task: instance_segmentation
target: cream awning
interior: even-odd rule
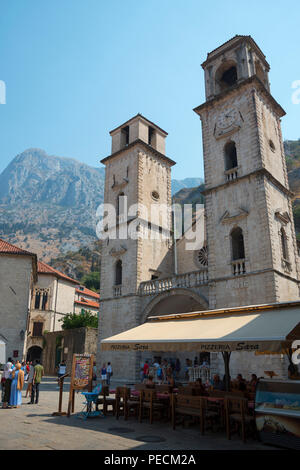
[[[230,309],[219,311],[196,312],[189,314],[172,315],[161,317],[154,317],[149,321],[141,325],[101,341],[101,349],[114,351],[209,351],[213,352],[224,351],[279,351],[290,342],[300,338],[300,303],[293,302],[289,304],[277,304],[266,306],[254,306],[237,309]]]

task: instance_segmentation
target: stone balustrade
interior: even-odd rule
[[[225,171],[226,182],[231,181],[232,181],[238,178],[238,167],[236,167]]]
[[[203,268],[202,270],[181,274],[166,278],[147,281],[140,284],[139,291],[139,295],[151,295],[158,294],[162,292],[177,288],[190,288],[200,286],[208,283],[208,268]]]
[[[113,296],[116,297],[121,297],[122,295],[122,287],[121,285],[117,285],[113,287]]]
[[[231,262],[232,265],[233,275],[238,276],[246,273],[246,270],[245,259],[241,259],[237,260]]]

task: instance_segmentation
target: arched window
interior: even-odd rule
[[[224,148],[225,160],[225,170],[229,170],[238,166],[237,157],[237,152],[235,142],[231,141],[226,144]]]
[[[287,239],[285,232],[286,231],[282,228],[281,227],[280,234],[281,246],[282,252],[282,256],[284,260],[288,260],[289,259],[288,256]]]
[[[244,240],[242,228],[238,227],[234,229],[233,229],[231,233],[232,256],[233,261],[237,260],[245,259]]]
[[[216,92],[221,92],[233,86],[237,83],[238,78],[237,69],[236,65],[234,61],[228,61],[220,66],[216,73],[215,77],[216,81],[217,88]]]
[[[117,217],[124,214],[125,198],[125,196],[123,192],[119,194],[117,198],[117,202],[116,213]]]
[[[122,262],[123,261],[119,260],[116,262],[115,271],[115,285],[121,285],[122,283]]]

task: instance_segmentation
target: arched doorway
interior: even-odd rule
[[[43,351],[41,347],[37,346],[33,346],[28,349],[27,354],[26,360],[28,361],[32,361],[39,360],[41,361],[42,357],[42,353]]]

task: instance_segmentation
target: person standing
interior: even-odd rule
[[[13,360],[9,357],[7,362],[4,367],[4,369],[3,376],[5,380],[4,387],[4,394],[3,399],[2,408],[7,408],[10,400],[11,389],[11,385],[12,379],[11,374],[14,367]]]
[[[110,362],[108,362],[107,369],[107,385],[110,385],[110,379],[113,373],[112,371],[112,367]]]
[[[34,368],[34,375],[32,385],[31,398],[31,402],[30,400],[29,404],[38,404],[39,398],[39,388],[42,378],[44,374],[44,369],[39,360],[37,358],[36,363],[36,364]]]
[[[29,394],[31,396],[32,389],[32,385],[34,374],[34,367],[31,361],[29,364],[28,382],[25,398],[27,398]]]
[[[181,366],[179,358],[177,358],[175,364],[175,376],[177,380],[181,369]]]
[[[24,384],[24,372],[21,367],[21,363],[17,363],[15,368],[12,370],[12,374],[11,391],[9,405],[14,408],[19,408],[22,403],[22,391]]]
[[[58,371],[58,378],[59,378],[66,374],[66,365],[64,361],[63,361],[59,364]]]
[[[148,360],[146,360],[143,368],[144,378],[145,380],[148,377],[149,373],[149,367]]]
[[[107,373],[106,364],[104,363],[101,370],[101,375],[102,385],[105,385],[106,383],[107,377]]]

